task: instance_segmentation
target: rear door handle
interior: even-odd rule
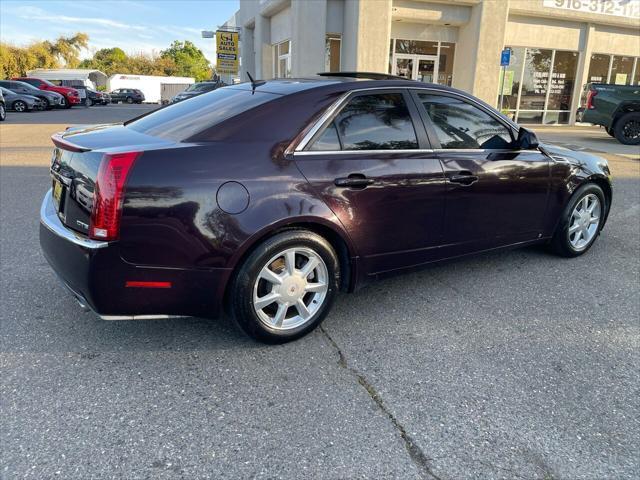
[[[347,177],[337,178],[334,180],[334,184],[339,187],[356,188],[362,189],[374,183],[374,180],[370,178],[366,178],[363,174],[352,174]]]
[[[466,171],[462,171],[448,176],[450,182],[454,183],[458,183],[467,186],[473,184],[479,180],[478,176],[474,175],[470,172]]]

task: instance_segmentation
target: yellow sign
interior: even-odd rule
[[[237,32],[233,32],[218,30],[216,33],[217,64],[216,69],[218,73],[227,74],[238,74],[239,54],[239,36]]]

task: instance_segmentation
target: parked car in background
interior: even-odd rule
[[[57,86],[46,80],[30,77],[16,77],[11,79],[25,82],[41,90],[52,91],[61,94],[64,100],[62,104],[63,108],[70,108],[74,105],[79,105],[81,101],[78,91],[73,88],[61,86]]]
[[[609,167],[605,158],[539,143],[534,133],[510,121],[489,105],[466,93],[449,87],[396,79],[371,80],[333,73],[331,77],[268,80],[229,86],[162,108],[123,124],[71,128],[53,137],[52,186],[41,206],[40,242],[46,258],[80,302],[106,319],[140,319],[190,315],[215,317],[223,304],[246,333],[265,342],[285,342],[314,330],[328,313],[338,290],[352,291],[380,277],[440,261],[482,252],[543,243],[560,256],[576,257],[588,251],[605,225],[612,198]]]
[[[96,91],[92,89],[86,88],[86,95],[87,93],[86,104],[87,106],[98,105],[107,105],[110,101],[110,96],[103,92]]]
[[[191,98],[216,89],[226,85],[222,82],[206,81],[192,84],[186,89],[175,96],[171,99],[171,103],[175,103],[186,99]]]
[[[3,87],[17,93],[34,96],[40,98],[46,103],[46,108],[51,109],[57,107],[61,107],[65,104],[63,95],[53,91],[41,90],[26,82],[11,80],[0,80],[0,87]]]
[[[577,121],[603,126],[608,134],[615,138],[621,143],[627,145],[640,145],[640,86],[593,83],[588,83],[585,87],[581,99],[581,105],[577,113]]]
[[[37,97],[14,92],[10,90],[0,87],[4,96],[6,104],[8,110],[12,110],[18,112],[26,112],[34,110],[46,110],[46,102]]]
[[[0,88],[0,121],[4,121],[6,118],[6,106],[3,93],[2,92]]]
[[[110,92],[111,102],[114,103],[122,102],[131,104],[136,103],[142,103],[145,99],[144,95],[141,91],[137,89],[121,88],[122,89],[117,89]]]

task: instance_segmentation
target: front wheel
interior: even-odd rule
[[[564,211],[557,229],[551,242],[551,248],[556,254],[567,257],[575,257],[586,253],[594,243],[602,227],[607,210],[606,199],[602,190],[598,185],[591,183],[581,187],[575,192]]]
[[[131,97],[127,97],[126,102],[129,104],[133,104],[134,102],[133,98]]]
[[[66,108],[67,104],[67,102],[65,97],[62,97],[59,102],[59,106],[62,108]]]
[[[640,145],[640,112],[630,112],[625,114],[617,120],[613,128],[615,137],[619,142],[625,145]]]
[[[20,100],[13,102],[13,109],[17,112],[23,112],[27,111],[27,104],[24,102]]]
[[[86,101],[86,105],[87,107],[91,107],[93,105],[93,101],[89,98],[87,97]]]
[[[300,230],[293,230],[280,233],[267,240],[249,255],[240,268],[231,285],[229,302],[232,316],[244,332],[255,339],[268,343],[282,343],[302,337],[320,324],[330,309],[338,289],[339,279],[339,262],[331,245],[322,237],[312,232]]]

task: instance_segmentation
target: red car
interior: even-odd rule
[[[11,79],[13,80],[25,82],[34,86],[42,90],[52,91],[63,95],[65,101],[60,105],[65,108],[70,108],[74,105],[79,105],[81,101],[78,91],[73,88],[61,86],[57,86],[46,80],[30,77],[16,77]]]

